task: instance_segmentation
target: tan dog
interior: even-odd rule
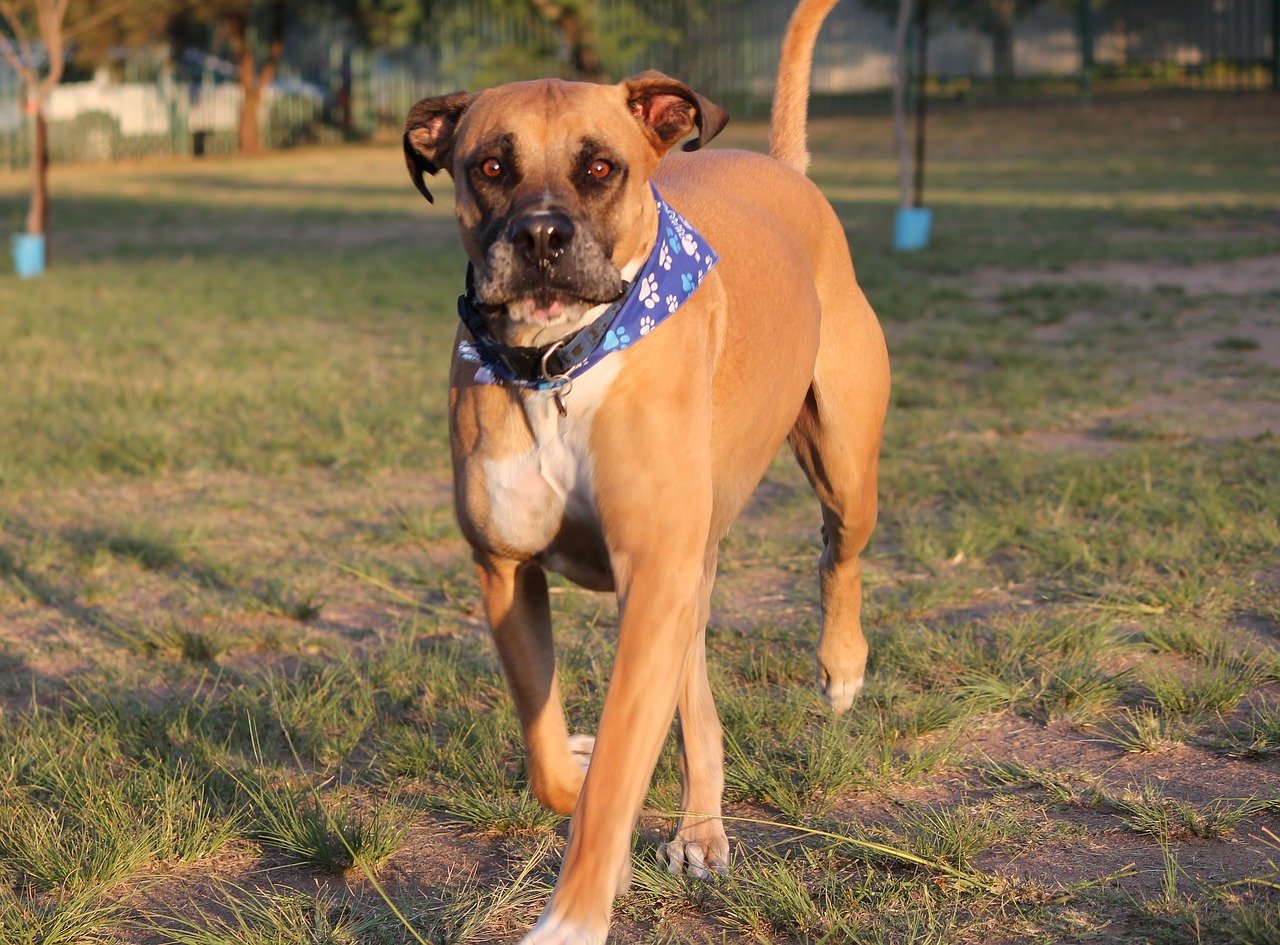
[[[687,154],[667,151],[696,129],[695,149],[720,131],[728,115],[682,84],[652,71],[614,86],[540,80],[423,100],[412,109],[405,129],[405,154],[415,183],[429,197],[421,175],[446,168],[454,178],[461,239],[475,271],[475,296],[492,336],[510,346],[539,347],[570,336],[597,317],[656,248],[657,212],[649,182],[711,243],[721,260],[684,306],[650,335],[585,371],[562,396],[476,381],[476,364],[454,355],[450,397],[456,504],[460,526],[472,546],[487,615],[523,730],[531,788],[546,806],[573,817],[557,890],[525,943],[601,943],[607,935],[613,898],[627,882],[632,832],[664,739],[678,708],[684,815],[664,852],[671,868],[704,877],[727,868],[729,848],[720,814],[723,783],[721,731],[707,677],[703,640],[719,544],[783,442],[788,440],[821,501],[825,547],[820,560],[823,629],[817,651],[819,685],[837,713],[847,708],[862,685],[867,646],[860,625],[860,555],[875,523],[877,459],[889,388],[887,356],[880,327],[855,278],[842,224],[806,176],[805,118],[813,47],[820,24],[837,0],[801,0],[784,42],[768,156],[728,150]],[[596,739],[568,735],[555,668],[545,569],[556,571],[591,589],[616,591],[621,616],[616,658]]]

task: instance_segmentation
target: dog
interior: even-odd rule
[[[837,714],[848,708],[863,683],[867,647],[861,627],[861,554],[877,519],[877,464],[891,376],[881,326],[856,281],[844,230],[831,206],[807,176],[806,117],[813,49],[820,26],[837,0],[800,0],[784,38],[767,155],[732,150],[700,151],[729,120],[723,110],[676,79],[651,71],[613,85],[537,80],[423,99],[408,114],[403,141],[410,177],[429,200],[425,175],[447,170],[454,182],[460,239],[470,263],[450,381],[449,402],[456,513],[473,553],[485,612],[522,729],[531,790],[547,808],[573,817],[555,892],[523,943],[603,943],[608,933],[613,899],[628,884],[631,837],[663,742],[677,710],[683,815],[661,853],[671,870],[708,879],[728,869],[729,845],[720,814],[724,780],[721,730],[707,676],[704,639],[719,544],[786,440],[821,502],[823,550],[819,562],[822,628],[816,651],[819,687]],[[556,673],[546,578],[550,569],[589,589],[616,593],[621,617],[616,657],[595,739],[568,733]]]

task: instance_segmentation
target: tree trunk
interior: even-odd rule
[[[47,234],[49,219],[49,190],[48,177],[49,155],[48,129],[42,102],[37,96],[29,101],[32,136],[32,147],[31,158],[32,180],[31,200],[25,225],[26,233],[34,235]]]
[[[1014,52],[1014,29],[1016,14],[1016,0],[991,0],[990,31],[992,39],[993,61],[993,75],[997,85],[1004,86],[1012,81],[1015,73]]]
[[[267,58],[260,71],[250,40],[247,14],[237,13],[227,17],[226,22],[232,45],[238,59],[238,76],[242,99],[238,128],[238,152],[243,155],[256,155],[264,149],[260,128],[260,115],[265,92],[270,86],[283,51],[285,11],[283,0],[276,0],[271,7]]]
[[[238,152],[242,155],[257,155],[263,150],[261,136],[259,116],[262,96],[261,89],[256,79],[245,80],[242,75],[241,82],[242,102],[238,126]]]

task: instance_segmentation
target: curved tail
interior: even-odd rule
[[[806,127],[814,47],[821,25],[838,0],[801,0],[791,18],[784,38],[772,108],[769,147],[770,155],[802,173],[806,172],[809,162]]]

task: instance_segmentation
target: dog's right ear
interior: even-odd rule
[[[420,100],[410,109],[405,126],[403,144],[406,162],[410,176],[416,187],[429,202],[435,202],[423,178],[424,173],[435,175],[440,169],[449,167],[455,132],[464,113],[474,97],[472,93],[460,91],[444,95]]]

